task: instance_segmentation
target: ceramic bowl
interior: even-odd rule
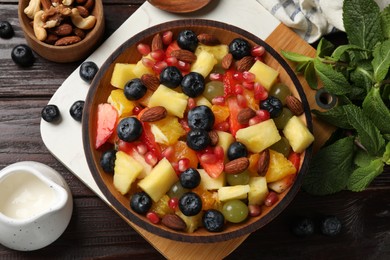
[[[94,6],[90,14],[96,17],[96,25],[91,29],[86,31],[85,38],[78,42],[67,46],[57,46],[43,42],[37,39],[34,33],[33,27],[31,24],[32,20],[24,13],[25,8],[29,5],[30,0],[19,0],[18,11],[19,22],[24,33],[24,35],[28,45],[38,54],[42,57],[53,62],[64,63],[72,62],[81,60],[87,57],[95,48],[100,42],[103,36],[105,24],[103,9],[103,5],[101,0],[94,0]]]
[[[263,207],[261,216],[251,217],[239,224],[227,223],[223,232],[211,233],[201,228],[192,233],[179,232],[168,228],[161,224],[152,224],[145,216],[135,213],[129,206],[129,196],[122,196],[113,185],[113,175],[104,172],[100,164],[100,159],[104,149],[95,150],[97,111],[98,104],[105,103],[113,88],[110,84],[111,77],[116,63],[136,63],[141,57],[136,47],[138,43],[151,43],[154,35],[170,30],[176,36],[183,29],[192,29],[196,34],[207,33],[214,35],[223,43],[229,44],[234,38],[241,37],[247,39],[253,45],[264,46],[266,53],[263,57],[266,64],[276,69],[279,73],[280,81],[286,83],[290,88],[291,92],[301,100],[304,106],[304,114],[300,117],[306,124],[308,129],[312,130],[312,124],[309,107],[303,89],[293,71],[275,50],[261,39],[237,27],[214,21],[196,19],[194,20],[186,20],[174,21],[158,25],[145,30],[129,39],[116,50],[112,54],[100,68],[91,85],[84,108],[82,127],[84,149],[90,170],[97,184],[114,209],[129,222],[133,223],[154,234],[173,240],[200,243],[206,243],[224,241],[251,233],[264,226],[280,214],[293,199],[300,188],[303,178],[308,168],[308,164],[311,156],[311,147],[307,148],[302,154],[300,162],[300,169],[293,185],[280,195],[277,203],[270,207]]]

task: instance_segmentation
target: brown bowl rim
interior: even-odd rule
[[[106,60],[95,77],[91,85],[85,101],[82,124],[82,136],[85,153],[88,165],[95,181],[102,192],[115,210],[119,212],[124,218],[151,233],[169,239],[183,242],[200,243],[210,243],[226,241],[252,233],[270,222],[284,210],[294,198],[301,187],[304,176],[308,170],[309,162],[311,158],[313,144],[306,149],[302,164],[294,183],[287,192],[285,196],[264,216],[258,220],[246,225],[239,229],[227,232],[215,233],[207,232],[207,235],[192,235],[188,233],[167,230],[160,228],[159,224],[155,225],[151,223],[144,217],[132,213],[119,202],[109,190],[104,183],[96,166],[91,149],[94,149],[89,131],[89,124],[90,116],[93,113],[91,104],[99,83],[105,72],[118,56],[127,48],[143,40],[145,38],[160,32],[177,28],[192,29],[188,27],[194,26],[217,27],[215,28],[230,30],[260,45],[264,46],[266,50],[284,69],[291,79],[301,99],[304,109],[304,114],[308,129],[313,133],[312,119],[308,102],[303,89],[297,77],[294,72],[284,59],[269,45],[261,39],[251,33],[232,25],[217,21],[202,19],[187,19],[183,20],[176,20],[159,24],[149,28],[137,34],[130,38],[114,51]]]

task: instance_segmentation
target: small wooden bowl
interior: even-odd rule
[[[113,175],[105,173],[100,166],[100,159],[103,149],[96,150],[94,146],[96,138],[97,106],[101,103],[105,103],[113,88],[110,84],[111,76],[116,63],[136,63],[141,57],[136,47],[138,43],[150,43],[155,34],[171,30],[175,37],[182,29],[192,29],[196,34],[207,33],[215,35],[223,43],[228,43],[235,38],[240,37],[247,39],[251,44],[264,46],[267,52],[263,57],[266,63],[279,71],[280,81],[286,83],[290,88],[294,96],[299,97],[304,105],[304,113],[301,117],[305,122],[310,131],[312,131],[312,121],[309,108],[304,91],[294,72],[280,55],[270,46],[262,40],[251,34],[239,28],[219,22],[206,20],[181,20],[169,22],[152,27],[136,35],[128,40],[113,53],[100,68],[91,85],[87,96],[83,114],[82,131],[84,149],[89,167],[94,178],[101,191],[105,195],[115,211],[119,213],[128,222],[135,224],[152,233],[172,240],[195,243],[208,243],[225,241],[251,233],[264,226],[281,213],[294,198],[300,188],[304,176],[308,169],[308,164],[311,157],[312,145],[301,155],[301,165],[294,184],[279,196],[279,201],[271,207],[264,207],[261,215],[257,217],[251,217],[245,222],[238,224],[227,223],[223,232],[217,233],[211,233],[201,228],[192,233],[179,232],[169,229],[161,224],[153,225],[146,217],[136,213],[130,208],[129,197],[121,195],[113,185]]]
[[[24,13],[24,9],[28,6],[30,0],[20,0],[18,6],[18,15],[20,24],[24,33],[24,35],[28,45],[39,55],[48,60],[60,63],[66,63],[81,60],[87,57],[94,49],[101,40],[103,36],[105,23],[104,20],[103,5],[101,0],[95,0],[95,4],[91,14],[97,18],[95,26],[86,35],[86,37],[79,42],[68,46],[54,46],[38,40],[35,36],[31,22],[33,21]]]
[[[189,0],[148,0],[149,3],[162,10],[167,11],[173,13],[187,13],[196,11],[204,7],[212,1],[210,0],[195,0],[197,1]]]

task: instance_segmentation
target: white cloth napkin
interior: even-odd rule
[[[283,23],[292,29],[305,40],[310,43],[314,42],[324,35],[339,30],[344,31],[344,28],[342,18],[342,12],[343,0],[266,0],[256,0],[273,15]],[[378,4],[381,10],[390,4],[390,0],[375,0]]]

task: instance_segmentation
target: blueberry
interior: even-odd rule
[[[183,92],[188,96],[194,98],[199,96],[204,92],[205,88],[205,81],[204,77],[200,74],[196,72],[190,72],[190,73],[184,76],[182,81],[181,84]]]
[[[93,82],[92,81],[99,69],[97,65],[93,62],[91,61],[87,61],[83,63],[82,63],[79,70],[79,74],[82,80],[83,79],[85,82],[89,83]]]
[[[123,118],[119,123],[117,127],[117,132],[119,139],[120,139],[127,142],[131,142],[137,140],[142,134],[143,130],[141,122],[138,119],[134,117],[126,117],[128,118]]]
[[[313,234],[315,229],[315,225],[314,221],[310,218],[306,217],[303,217],[299,216],[294,219],[291,225],[291,230],[293,234],[299,237],[303,237],[308,236]]]
[[[202,209],[202,201],[200,197],[196,193],[192,192],[186,192],[179,200],[179,208],[184,215],[189,216],[194,216],[198,214]]]
[[[234,59],[239,60],[246,56],[252,55],[251,54],[251,47],[249,43],[245,39],[239,38],[237,38],[233,40],[232,41],[229,45],[229,52],[233,55]]]
[[[181,184],[183,188],[189,189],[193,189],[197,187],[200,183],[201,179],[199,172],[194,168],[188,168],[188,169],[181,173],[179,179]]]
[[[7,21],[0,21],[0,38],[7,39],[11,38],[14,34],[14,31],[12,25]]]
[[[206,211],[205,212],[202,219],[203,224],[206,229],[207,230],[211,232],[219,232],[223,230],[224,226],[225,219],[223,215],[220,211],[212,209]]]
[[[281,101],[277,98],[273,96],[269,96],[268,98],[260,102],[260,108],[266,110],[270,113],[270,117],[272,118],[276,118],[277,117],[281,114],[283,109],[283,105]]]
[[[130,200],[130,205],[131,209],[140,214],[145,214],[148,212],[152,205],[152,200],[149,195],[144,192],[138,192],[133,194]]]
[[[170,88],[175,88],[179,86],[181,84],[183,77],[180,71],[177,67],[173,66],[167,66],[160,74],[160,83]]]
[[[186,140],[187,146],[196,151],[199,151],[205,149],[211,142],[211,140],[209,135],[207,131],[199,129],[194,129],[196,130],[190,130],[188,134]]]
[[[24,44],[21,44],[14,47],[11,53],[11,57],[14,62],[18,65],[24,67],[28,67],[33,65],[35,58],[32,51],[30,47]]]
[[[108,173],[114,173],[115,162],[116,158],[116,150],[112,149],[113,150],[108,150],[104,152],[101,156],[100,161],[100,165],[105,172]]]
[[[52,122],[57,121],[60,117],[60,112],[57,106],[55,105],[47,105],[42,109],[41,114],[42,119],[43,119],[48,122]]]
[[[197,47],[199,42],[197,36],[193,31],[189,30],[182,30],[178,35],[177,42],[180,48],[194,52]]]
[[[329,236],[334,236],[340,233],[342,228],[342,224],[340,220],[335,216],[326,216],[328,217],[324,217],[320,222],[320,229],[322,234]]]
[[[229,147],[227,153],[227,155],[229,160],[232,160],[243,157],[247,157],[248,153],[248,151],[246,147],[243,143],[239,142],[233,142]]]
[[[204,105],[200,105],[193,108],[188,112],[188,126],[192,129],[199,129],[208,131],[212,129],[213,126],[215,121],[215,117],[211,109],[208,107]]]
[[[127,82],[124,87],[124,93],[127,99],[130,100],[138,100],[142,98],[146,93],[147,89],[145,85],[142,83],[140,79],[136,78],[137,79],[133,79]]]
[[[75,102],[74,102],[72,106],[71,106],[69,111],[72,118],[77,121],[81,122],[82,118],[83,111],[84,105],[85,102],[80,100]]]

